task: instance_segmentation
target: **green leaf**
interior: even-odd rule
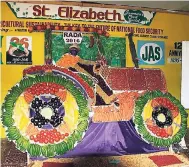
[[[16,127],[12,126],[8,128],[7,131],[7,136],[8,136],[10,140],[16,140],[20,138],[21,136],[19,131]]]
[[[14,123],[14,119],[12,117],[8,117],[8,115],[3,115],[2,117],[2,121],[3,125],[7,127],[11,127]],[[11,116],[11,115],[10,114],[10,116]]]
[[[42,155],[46,157],[54,157],[55,155],[55,146],[53,145],[45,145],[47,146],[43,146],[41,150],[42,151]]]
[[[67,141],[67,145],[69,150],[73,149],[74,147],[74,143],[75,143],[73,138],[69,137],[69,139]]]
[[[65,154],[68,150],[68,148],[67,143],[63,141],[63,142],[60,143],[55,146],[55,148],[56,154],[61,155]]]
[[[88,121],[82,121],[78,124],[77,129],[82,132],[83,132],[87,129],[88,123]]]
[[[73,134],[72,135],[75,139],[77,141],[81,141],[82,139],[82,132],[81,132],[78,130],[74,130]]]
[[[26,151],[28,148],[30,144],[29,145],[29,140],[26,140],[22,135],[16,142],[18,148],[22,151]]]
[[[30,144],[28,148],[28,152],[31,156],[36,157],[41,155],[41,146],[37,144]]]

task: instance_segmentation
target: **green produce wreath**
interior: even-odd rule
[[[24,77],[19,83],[12,87],[8,94],[6,96],[4,102],[2,106],[2,122],[6,130],[7,135],[8,139],[15,142],[18,149],[24,152],[28,152],[32,157],[40,156],[47,157],[53,157],[56,155],[63,155],[68,151],[74,148],[77,143],[81,140],[85,133],[88,127],[89,111],[88,102],[86,98],[80,90],[80,89],[75,86],[74,82],[59,75],[47,74],[42,75],[38,75],[30,77]],[[53,84],[57,85],[64,88],[74,97],[78,107],[78,114],[77,125],[73,132],[66,136],[66,134],[61,138],[55,138],[58,142],[50,140],[51,144],[42,137],[38,140],[30,140],[35,137],[31,136],[30,138],[21,132],[15,123],[14,115],[14,111],[15,105],[19,97],[25,92],[29,90],[33,86],[37,84],[39,85],[48,84]],[[57,124],[53,124],[51,120],[44,119],[42,115],[40,114],[38,110],[41,106],[45,107],[49,104],[51,108],[53,106],[52,102],[57,102],[54,111],[53,120],[55,116],[59,122],[63,119],[64,113],[60,116],[55,115],[58,113],[57,106],[62,104],[59,99],[52,93],[48,96],[53,96],[50,102],[41,102],[39,97],[44,93],[42,89],[42,93],[37,95],[35,94],[33,99],[30,105],[36,110],[33,113],[37,114],[32,118],[34,119],[29,118],[31,126],[38,130],[41,130],[41,134],[49,131],[49,126],[51,126],[52,133],[57,132],[56,127],[61,125]],[[39,127],[39,122],[40,118],[42,121],[42,125],[49,121],[46,131],[41,129],[41,124]],[[61,134],[55,133],[57,134],[51,134],[56,137]],[[38,122],[37,124],[35,123],[36,119]],[[39,138],[41,136],[38,134]],[[38,85],[36,89],[38,89]]]
[[[155,146],[159,146],[168,147],[173,144],[175,143],[179,143],[184,136],[185,136],[187,128],[187,119],[188,115],[184,108],[181,104],[179,100],[178,100],[169,93],[163,93],[160,91],[147,91],[136,100],[135,104],[134,123],[135,123],[137,132],[140,134],[143,139],[149,143],[150,143]]]

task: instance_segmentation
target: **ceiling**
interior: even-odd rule
[[[74,1],[85,2],[89,2],[96,3],[109,4],[124,5],[140,7],[155,8],[170,10],[180,11],[184,11],[189,12],[189,1],[128,1],[124,0],[120,1],[114,1],[116,0],[112,1],[111,0],[107,1],[95,1],[91,0],[83,1],[76,0]],[[67,0],[70,1],[72,0]],[[60,1],[62,0],[58,0]]]

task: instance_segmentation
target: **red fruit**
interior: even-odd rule
[[[56,137],[58,138],[55,138],[55,141],[58,142],[60,141],[60,138]]]
[[[43,143],[44,142],[40,139],[39,138],[39,143]]]
[[[77,27],[72,27],[72,31],[76,31],[77,29]]]
[[[167,99],[163,98],[162,101],[163,105],[165,105],[166,107]]]
[[[46,86],[48,84],[44,82],[40,83],[43,85],[41,86]]]
[[[64,31],[68,31],[68,27],[66,26],[64,27],[63,28]]]
[[[49,133],[50,131],[49,130],[45,130],[44,134],[45,133],[47,136],[51,133]]]
[[[36,136],[37,138],[41,138],[41,134],[37,134]]]
[[[94,32],[96,30],[92,27],[90,27],[89,30],[89,32]]]
[[[40,93],[43,94],[45,93],[44,90],[41,90]]]
[[[97,33],[100,35],[102,35],[102,30],[98,30]]]
[[[107,31],[105,34],[105,37],[109,37],[110,35]]]
[[[57,132],[57,129],[53,129],[52,132],[55,133]]]
[[[52,96],[54,93],[55,92],[51,89],[50,88],[49,92]]]
[[[53,139],[57,136],[56,135],[55,133],[52,133],[51,136]]]
[[[43,130],[41,130],[40,133],[42,135],[44,135],[45,131]]]
[[[160,104],[162,104],[163,99],[161,98],[157,98],[156,101]]]
[[[28,92],[32,92],[30,91],[33,89],[29,88],[27,90]]]
[[[38,142],[38,139],[36,138],[34,138],[34,142]]]
[[[61,133],[59,132],[58,132],[55,134],[59,137],[61,137]]]
[[[50,139],[50,143],[53,144],[54,144],[54,139]]]
[[[69,136],[69,133],[65,133],[65,136]]]
[[[59,30],[61,28],[59,26],[55,26],[55,30]]]
[[[85,28],[81,27],[80,26],[80,31],[83,32],[85,31]]]
[[[34,95],[36,95],[36,91],[34,89],[31,93]]]
[[[30,137],[30,140],[34,140],[34,136],[32,134]]]
[[[56,88],[54,89],[54,93],[56,93],[60,90],[57,88]]]
[[[46,26],[45,25],[41,25],[41,29],[44,30],[46,29]]]
[[[48,142],[47,138],[46,140],[45,138],[44,143],[47,144]]]
[[[44,90],[45,94],[48,94],[50,92],[48,91],[50,90],[46,89]]]
[[[28,32],[32,33],[31,32],[33,31],[33,27],[29,27]]]
[[[41,30],[42,29],[40,25],[38,25],[37,28],[37,30]]]

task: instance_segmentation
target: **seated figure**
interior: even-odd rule
[[[86,60],[83,59],[78,56],[78,53],[80,50],[79,46],[77,44],[73,44],[69,49],[70,53],[67,53],[62,56],[57,62],[56,65],[66,68],[70,69],[71,71],[84,73],[85,74],[95,79],[97,84],[96,85],[96,106],[103,105],[108,105],[112,103],[114,103],[116,107],[119,107],[119,103],[115,101],[117,101],[118,100],[116,96],[114,95],[112,90],[107,83],[100,73],[103,67],[103,64],[97,61],[97,62]]]

